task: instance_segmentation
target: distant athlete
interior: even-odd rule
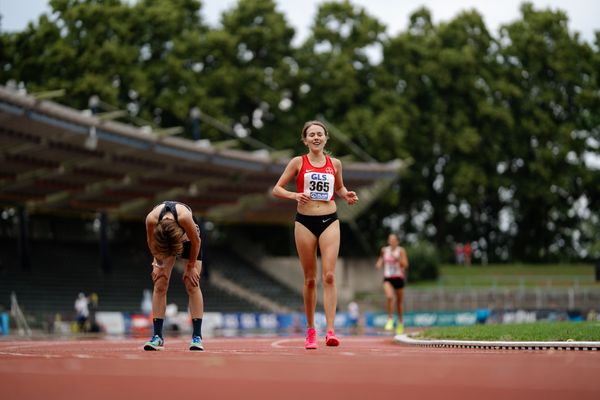
[[[200,250],[201,246],[200,229],[192,214],[192,210],[187,205],[173,201],[166,201],[153,208],[146,218],[147,243],[153,258],[151,275],[154,285],[152,300],[153,325],[154,333],[152,337],[144,346],[144,350],[160,350],[164,347],[163,329],[166,307],[166,298],[171,274],[177,258],[181,258],[186,264],[183,276],[183,281],[189,297],[189,308],[192,320],[193,329],[192,338],[189,349],[204,351],[201,332],[203,313],[203,298],[200,286],[201,257]]]
[[[290,161],[273,189],[273,196],[298,202],[294,233],[297,250],[304,274],[303,295],[307,322],[306,349],[318,349],[314,319],[317,299],[317,246],[321,254],[324,305],[326,320],[326,338],[325,342],[327,346],[337,346],[341,343],[334,333],[334,324],[337,302],[337,293],[335,283],[335,268],[340,246],[340,226],[337,214],[334,193],[351,205],[357,202],[358,198],[355,192],[347,190],[342,180],[342,162],[325,154],[324,147],[328,140],[328,132],[324,124],[318,121],[310,121],[304,124],[301,134],[302,140],[308,148],[308,154],[295,157]],[[285,186],[294,179],[296,180],[296,191],[288,191]]]
[[[396,334],[403,334],[403,293],[405,285],[406,273],[409,264],[405,249],[399,245],[398,236],[391,233],[388,237],[388,245],[382,248],[378,259],[376,263],[376,269],[384,268],[384,273],[383,286],[386,298],[386,307],[388,315],[388,319],[384,329],[389,330],[394,330],[393,307],[394,293],[396,298],[396,307],[398,318],[398,322],[396,328]]]

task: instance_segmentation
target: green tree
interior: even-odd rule
[[[597,226],[597,216],[588,205],[596,198],[598,173],[585,165],[585,152],[596,152],[598,129],[597,113],[590,112],[597,104],[597,74],[592,63],[593,53],[590,47],[569,34],[565,15],[561,12],[535,11],[529,4],[522,7],[523,19],[504,28],[498,41],[492,38],[477,12],[464,12],[450,22],[434,26],[429,11],[423,8],[412,15],[408,31],[385,42],[383,61],[377,73],[378,91],[370,100],[374,114],[387,119],[384,129],[403,132],[401,136],[381,134],[380,138],[373,137],[375,155],[382,160],[409,153],[414,162],[399,190],[396,213],[405,220],[404,230],[432,240],[449,255],[450,243],[475,240],[490,259],[546,260],[578,256],[577,248],[590,239],[591,225]],[[397,146],[384,146],[391,136],[400,138]],[[581,224],[586,216],[585,230]]]
[[[446,247],[454,241],[475,240],[485,233],[481,228],[481,221],[488,221],[488,226],[494,224],[494,204],[488,201],[495,192],[496,184],[492,179],[497,151],[494,143],[501,133],[499,129],[511,118],[495,110],[491,93],[497,74],[493,56],[495,43],[478,12],[463,13],[450,22],[436,27],[431,23],[431,15],[427,9],[420,9],[412,15],[408,31],[386,43],[381,71],[381,85],[391,88],[384,103],[391,104],[403,134],[402,153],[409,153],[414,162],[409,173],[403,180],[398,206],[400,213],[408,215],[407,231],[416,231],[433,240],[441,247]]]
[[[297,59],[300,66],[301,90],[297,101],[299,114],[305,119],[312,119],[318,115],[322,115],[352,138],[365,141],[362,128],[370,123],[353,124],[365,118],[370,121],[373,117],[369,112],[369,99],[374,89],[375,82],[373,61],[369,60],[369,52],[377,49],[381,44],[386,27],[362,8],[347,1],[343,2],[326,2],[320,5],[311,30],[311,35],[298,51]],[[330,143],[330,150],[335,154],[348,151],[341,142],[334,139]]]
[[[406,238],[433,242],[447,258],[454,242],[475,241],[479,257],[485,252],[490,260],[542,261],[598,256],[600,219],[600,180],[598,167],[590,167],[590,160],[600,158],[600,96],[600,32],[593,47],[568,30],[568,16],[560,11],[536,10],[528,2],[521,7],[521,18],[501,28],[497,38],[491,35],[477,11],[464,12],[447,22],[434,25],[430,11],[422,7],[410,16],[408,30],[390,38],[383,24],[350,1],[322,3],[317,10],[310,37],[297,49],[291,44],[295,33],[273,0],[240,0],[221,15],[221,27],[209,28],[203,21],[201,0],[50,0],[52,11],[19,33],[0,33],[0,82],[14,81],[33,92],[63,88],[68,95],[59,101],[76,108],[87,108],[90,96],[98,95],[104,103],[128,111],[128,121],[164,127],[189,124],[189,111],[195,106],[237,131],[278,149],[291,148],[297,153],[305,150],[298,136],[303,122],[321,114],[351,139],[361,150],[378,160],[409,159],[413,162],[403,178],[356,222],[364,234],[361,243],[377,243],[386,233],[382,221],[400,220]],[[352,151],[334,136],[327,147],[337,156],[346,156]],[[223,132],[203,123],[203,138],[222,140]]]
[[[588,168],[584,160],[590,138],[598,138],[598,118],[591,116],[591,109],[598,106],[597,96],[591,94],[598,89],[598,69],[593,67],[593,50],[568,31],[567,16],[561,11],[535,11],[530,3],[521,7],[522,19],[502,28],[500,41],[505,44],[500,51],[506,78],[512,85],[499,93],[513,117],[514,125],[506,134],[502,147],[504,151],[502,172],[512,183],[512,197],[507,205],[514,223],[512,250],[514,259],[533,261],[575,256],[573,238],[581,234],[582,212],[582,199],[590,199],[596,189],[586,185],[598,177],[598,173]]]
[[[220,63],[213,73],[222,76],[221,80],[213,80],[211,93],[221,97],[227,105],[226,111],[247,132],[259,140],[276,148],[285,148],[298,141],[298,136],[287,132],[291,129],[299,130],[297,118],[293,116],[293,99],[297,89],[296,77],[298,70],[291,43],[294,35],[294,29],[289,26],[284,15],[276,10],[276,3],[272,0],[239,0],[236,6],[222,14],[222,28],[213,34],[226,39],[229,44],[227,48],[229,63]],[[212,46],[211,50],[220,50]],[[223,80],[228,85],[222,86]]]
[[[62,102],[77,108],[86,108],[91,95],[98,95],[103,102],[128,110],[133,117],[142,117],[159,125],[169,125],[179,121],[186,116],[189,109],[182,97],[193,85],[192,65],[188,47],[193,45],[195,38],[206,31],[199,17],[200,3],[195,0],[143,0],[131,5],[118,0],[51,0],[52,16],[42,15],[37,24],[30,24],[26,30],[15,34],[3,35],[3,39],[8,41],[12,50],[5,62],[6,78],[26,83],[28,89],[33,92],[50,89],[64,88],[69,95]]]

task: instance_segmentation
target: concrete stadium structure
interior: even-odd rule
[[[249,224],[292,225],[295,203],[274,198],[270,191],[289,160],[279,152],[262,149],[255,151],[234,150],[206,140],[196,141],[174,136],[171,130],[154,130],[113,121],[114,113],[93,113],[89,110],[77,110],[47,99],[49,94],[29,94],[0,85],[0,237],[3,241],[0,259],[0,273],[4,273],[0,303],[8,302],[8,295],[15,289],[26,306],[41,311],[70,308],[71,297],[60,298],[48,285],[76,290],[77,285],[94,290],[104,287],[103,305],[124,309],[135,309],[142,286],[133,288],[131,297],[118,300],[116,294],[130,290],[118,285],[120,281],[137,282],[147,265],[145,245],[123,237],[119,230],[111,239],[111,224],[119,221],[142,227],[144,218],[153,205],[165,200],[177,200],[190,205],[198,218],[216,224]],[[361,200],[357,207],[338,202],[338,213],[342,222],[348,222],[367,211],[380,194],[396,181],[404,165],[401,161],[386,163],[344,161],[344,179],[347,186],[358,193]],[[231,284],[226,275],[236,267],[230,262],[225,266],[223,257],[214,257],[211,263],[213,275],[204,290],[215,292],[227,290]],[[74,219],[88,225],[99,223],[93,235],[77,226],[68,228]],[[231,294],[264,309],[267,298],[259,304],[236,292]],[[238,271],[236,275],[253,272],[249,262],[245,271]],[[225,296],[221,295],[218,306],[224,308]],[[275,301],[291,303],[280,295]],[[256,257],[253,264],[261,263],[261,257]],[[52,260],[52,268],[47,269],[48,259]],[[135,237],[144,238],[138,231]]]
[[[107,120],[103,115],[94,115],[88,110],[82,111],[63,106],[55,102],[0,87],[0,207],[24,207],[28,213],[105,213],[110,218],[141,219],[152,205],[166,199],[174,199],[188,204],[203,217],[216,222],[235,223],[291,223],[295,204],[271,197],[270,191],[288,161],[266,151],[241,151],[221,148],[207,141],[195,141],[171,136],[164,132]],[[344,178],[347,185],[361,195],[361,205],[351,208],[339,203],[339,214],[342,221],[350,220],[366,210],[383,190],[396,180],[403,165],[399,160],[389,163],[344,163]]]

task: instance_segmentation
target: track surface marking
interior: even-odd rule
[[[318,350],[303,350],[304,337],[240,338],[205,338],[205,352],[189,352],[189,338],[166,338],[164,351],[146,352],[142,350],[144,339],[24,340],[0,340],[0,384],[3,399],[77,399],[127,400],[200,396],[205,399],[371,399],[367,396],[390,395],[394,398],[506,400],[525,399],[600,399],[600,352],[548,351],[516,351],[411,347],[395,344],[391,337],[354,337],[341,337],[342,345],[336,348],[326,347],[321,337]]]

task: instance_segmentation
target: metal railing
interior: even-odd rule
[[[473,288],[451,289],[406,289],[404,299],[405,309],[410,311],[437,310],[470,310],[483,308],[496,309],[532,309],[593,310],[600,311],[600,288],[591,288],[571,286],[564,288],[549,287],[521,288],[485,288],[477,289]]]

